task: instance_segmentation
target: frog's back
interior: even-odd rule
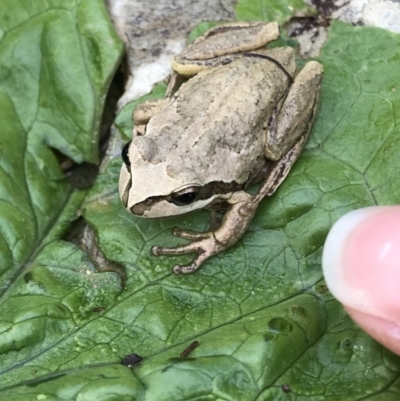
[[[229,64],[200,73],[183,85],[166,108],[152,118],[147,128],[146,136],[153,137],[159,144],[159,151],[164,153],[163,157],[168,157],[171,171],[195,171],[199,182],[206,182],[210,175],[223,182],[232,182],[245,183],[252,174],[264,164],[264,149],[266,138],[266,126],[277,103],[285,94],[288,87],[288,79],[281,70],[271,61],[259,58],[244,57]],[[158,127],[162,126],[161,132],[154,131],[151,126]]]

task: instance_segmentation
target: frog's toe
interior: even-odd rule
[[[214,254],[218,252],[216,244],[214,239],[210,239],[210,235],[208,237],[200,241],[196,241],[182,246],[172,247],[167,247],[153,246],[152,251],[153,255],[157,256],[164,255],[175,255],[191,253],[195,253],[198,255],[191,264],[186,266],[176,265],[173,269],[174,274],[189,274],[195,271],[210,257]]]
[[[191,265],[185,266],[178,265],[174,266],[173,271],[173,273],[177,275],[182,274],[188,274],[192,273],[198,269],[200,267],[195,264],[197,263],[192,263]]]
[[[173,273],[177,275],[184,273],[186,270],[190,269],[192,265],[188,266],[175,265],[173,269]],[[191,270],[192,272],[192,269]]]
[[[188,230],[183,230],[176,228],[173,231],[173,235],[177,237],[178,237],[193,241],[197,241],[203,239],[211,238],[214,234],[211,232],[199,232]]]
[[[206,252],[201,252],[203,253],[199,253],[197,258],[189,265],[184,266],[180,265],[178,265],[174,266],[173,271],[176,274],[189,274],[195,272],[211,255]]]
[[[153,255],[157,256],[166,255],[176,255],[190,253],[198,253],[199,251],[199,247],[198,245],[195,241],[194,243],[190,243],[182,246],[172,247],[168,247],[154,246],[152,247],[152,251]]]
[[[151,249],[152,254],[155,256],[160,256],[162,254],[161,251],[161,247],[159,246],[153,246]]]

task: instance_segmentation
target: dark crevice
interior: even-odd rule
[[[126,77],[124,71],[124,66],[125,60],[116,72],[110,86],[106,97],[100,125],[99,136],[99,147],[98,151],[100,164],[105,155],[110,137],[110,130],[117,113],[117,105],[118,101],[124,92]],[[56,149],[52,149],[58,160],[62,169],[65,173],[67,179],[74,188],[81,189],[85,189],[91,187],[94,183],[99,172],[98,165],[86,162],[78,164],[68,157]]]
[[[71,242],[87,253],[89,259],[93,264],[98,272],[114,272],[119,275],[121,282],[121,287],[124,288],[126,280],[126,273],[124,268],[119,263],[113,262],[107,260],[98,247],[98,241],[95,234],[89,224],[80,215],[71,224],[62,239],[66,241]],[[110,85],[105,101],[100,125],[99,138],[99,163],[100,165],[106,154],[110,138],[112,125],[116,117],[118,109],[118,102],[123,94],[127,78],[126,57],[124,57],[121,64],[117,70]],[[99,166],[94,164],[88,163],[77,164],[72,160],[56,150],[54,150],[67,179],[74,188],[81,189],[90,188],[95,182],[99,172]]]

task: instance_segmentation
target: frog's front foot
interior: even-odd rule
[[[246,201],[238,202],[229,209],[225,215],[219,228],[213,231],[203,232],[175,229],[173,233],[175,236],[189,240],[194,242],[181,246],[173,247],[164,247],[154,246],[151,251],[155,256],[166,255],[176,255],[190,253],[196,253],[197,257],[191,264],[186,266],[176,265],[173,270],[175,274],[187,274],[192,273],[198,269],[207,259],[233,246],[244,233],[249,225],[257,207],[259,200],[253,197],[249,197]]]
[[[196,259],[189,265],[184,266],[180,265],[174,266],[173,271],[176,274],[188,274],[197,270],[204,262],[206,260],[217,253],[221,252],[221,246],[215,238],[213,232],[197,232],[186,230],[174,229],[173,234],[178,237],[193,241],[190,243],[185,245],[174,247],[167,247],[153,246],[152,251],[153,255],[157,256],[166,255],[175,255],[191,253],[198,253]]]

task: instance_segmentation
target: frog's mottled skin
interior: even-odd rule
[[[317,106],[323,68],[318,62],[310,61],[297,76],[293,48],[259,49],[267,42],[275,39],[280,35],[277,23],[237,23],[215,28],[207,33],[173,61],[173,69],[184,75],[197,74],[185,83],[170,97],[159,102],[145,103],[135,110],[134,119],[138,125],[126,156],[120,179],[121,200],[130,212],[143,217],[162,217],[176,215],[203,208],[227,210],[221,225],[214,231],[203,233],[175,230],[174,234],[195,242],[176,248],[153,247],[155,255],[195,252],[199,255],[190,266],[174,266],[175,273],[188,273],[196,270],[205,259],[233,245],[245,232],[261,199],[273,193],[286,176],[301,150],[313,122]],[[265,181],[256,195],[252,196],[243,191],[249,184],[261,179]]]

